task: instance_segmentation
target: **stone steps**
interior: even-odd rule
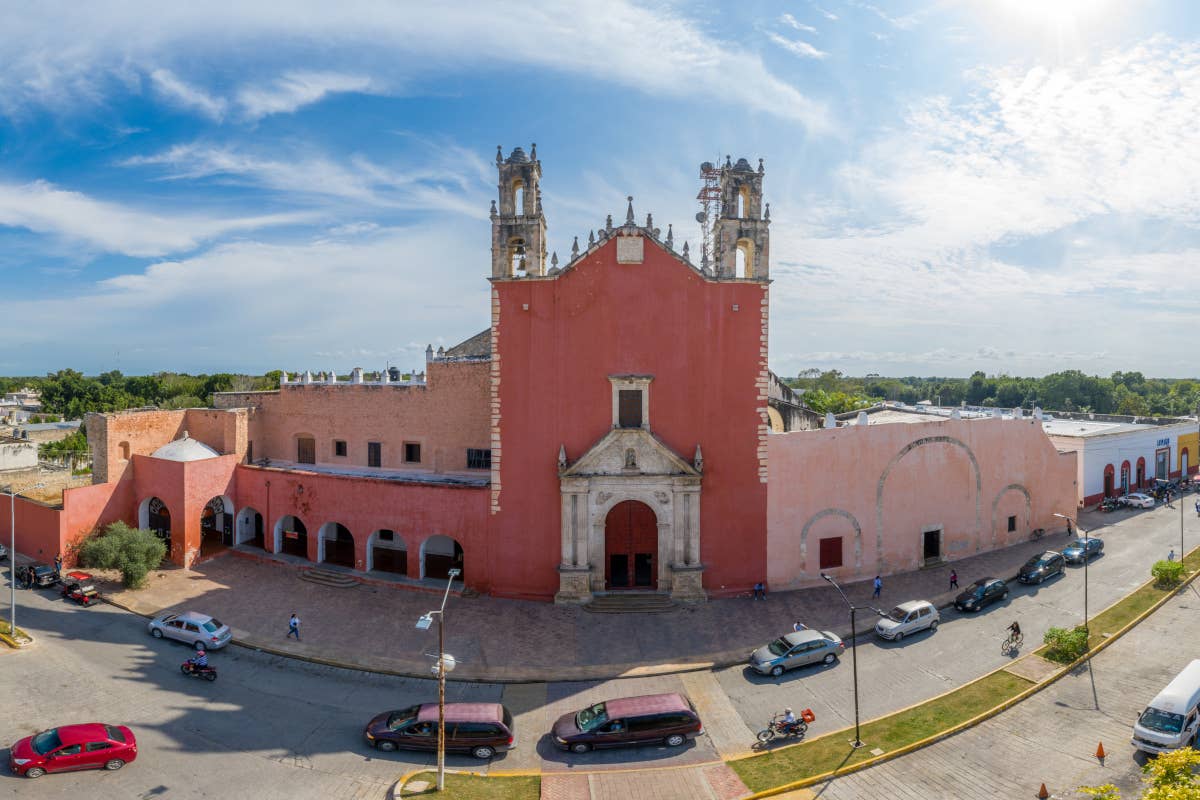
[[[360,585],[356,579],[343,573],[317,568],[311,568],[301,571],[300,578],[316,584],[338,588],[352,588]]]
[[[590,603],[583,606],[584,610],[595,613],[662,613],[674,610],[678,607],[667,594],[647,592],[613,592],[605,594],[597,594]]]

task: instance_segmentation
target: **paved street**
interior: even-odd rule
[[[49,592],[20,592],[19,623],[39,639],[33,650],[1,654],[0,704],[17,712],[0,722],[0,743],[64,721],[92,719],[126,722],[140,734],[141,760],[112,775],[51,776],[41,780],[51,794],[85,786],[99,797],[199,797],[252,781],[269,797],[382,797],[399,772],[432,760],[410,752],[377,756],[360,741],[362,724],[378,711],[436,698],[435,684],[429,680],[383,676],[322,666],[233,647],[213,657],[222,675],[214,685],[186,678],[177,671],[188,649],[147,637],[143,620],[106,604],[82,610]],[[450,682],[449,699],[495,699],[506,703],[516,715],[520,747],[492,763],[495,770],[539,769],[566,776],[572,790],[593,798],[630,796],[629,782],[661,787],[655,797],[681,797],[685,781],[703,780],[711,797],[736,797],[736,781],[716,766],[720,756],[745,752],[761,723],[782,706],[811,707],[817,712],[816,734],[853,722],[849,656],[839,665],[802,669],[778,681],[747,675],[742,667],[614,680],[515,684]],[[918,702],[1005,663],[997,645],[1009,620],[1019,618],[1031,645],[1050,624],[1069,625],[1082,615],[1082,568],[1074,567],[1041,587],[1016,587],[1008,602],[968,618],[946,611],[940,631],[888,645],[866,636],[859,645],[862,717],[869,718]],[[551,748],[543,737],[557,715],[612,696],[672,690],[687,691],[702,713],[709,735],[678,751],[659,748],[568,756]],[[1168,508],[1147,513],[1102,516],[1091,523],[1120,522],[1102,529],[1107,551],[1090,566],[1092,614],[1145,580],[1150,563],[1178,544],[1179,516]],[[580,770],[700,766],[700,770],[636,773],[578,781]],[[1194,514],[1185,518],[1188,541],[1195,541],[1200,529]],[[10,778],[0,784],[0,794],[17,792],[27,784]],[[488,767],[469,758],[452,757],[450,763],[475,769]],[[779,614],[771,600],[756,606],[764,616]],[[1054,732],[1059,717],[1047,717],[1038,725]],[[687,618],[664,614],[654,619],[680,622]],[[1062,536],[1044,546],[1062,545]]]

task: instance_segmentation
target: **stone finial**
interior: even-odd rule
[[[953,420],[959,420],[962,418],[961,413],[959,409],[955,408],[951,413],[950,418]]]
[[[530,160],[537,161],[536,143],[532,143],[531,145]],[[761,165],[761,158],[760,163]]]
[[[503,163],[502,146],[497,144],[496,162],[498,165]]]
[[[694,454],[693,465],[697,472],[703,472],[703,466],[704,462],[700,444],[698,443]]]
[[[727,154],[725,167],[728,168],[732,168],[732,165],[731,156]]]
[[[425,352],[426,354],[426,360],[427,362],[433,359],[434,352],[431,344],[428,344]]]
[[[633,196],[627,196],[628,205],[627,206],[626,225],[631,225],[635,224],[634,213],[632,204]]]
[[[289,379],[288,373],[286,371],[282,371],[280,379],[280,385],[285,385],[288,383]]]
[[[497,204],[495,199],[491,201],[490,211],[490,215],[493,219],[498,215]]]
[[[558,455],[558,460],[557,462],[559,470],[564,470],[567,465],[567,459],[564,445],[560,444],[560,449]]]
[[[571,252],[572,262],[579,257],[580,251],[578,237],[574,237]]]
[[[647,213],[645,228],[648,230],[653,231],[654,228],[652,218],[652,213]]]
[[[590,230],[588,237],[588,247],[589,249],[595,245],[595,237],[594,230]]]
[[[764,167],[764,163],[762,158],[758,158],[758,170],[759,174],[763,174],[765,172]]]
[[[337,383],[337,375],[336,370],[330,370],[328,374],[328,382],[331,384]]]
[[[364,379],[363,370],[361,367],[356,367],[352,369],[351,378],[351,382],[357,384],[362,384]]]
[[[385,384],[389,384],[391,381],[391,377],[390,370],[386,368],[380,372],[380,383]]]
[[[670,223],[668,226],[668,230],[665,242],[669,250],[673,251],[674,247],[673,230],[672,226]]]
[[[765,209],[763,219],[766,221],[770,222],[770,204],[766,202]]]
[[[702,253],[701,264],[701,268],[703,272],[708,272],[708,255],[707,250],[703,250]]]
[[[1023,409],[1019,406],[1012,409],[1012,419],[1017,420],[1023,419]]]
[[[606,231],[611,232],[613,228],[612,215],[608,214],[606,218]]]
[[[682,250],[682,255],[685,260],[690,260],[689,251],[689,245],[687,240],[685,240]]]
[[[837,422],[836,418],[832,412],[827,412],[824,418],[824,423],[823,427],[827,429],[833,428],[837,428]]]
[[[437,358],[444,358],[445,354],[445,350],[443,346],[439,346],[437,353]]]
[[[857,425],[864,426],[869,425],[869,419],[868,415],[866,411],[860,411],[857,416]]]
[[[1039,407],[1035,407],[1033,410],[1033,415],[1036,420],[1041,421],[1043,420],[1043,410]]]
[[[313,381],[312,374],[309,370],[305,370],[301,377],[301,382],[305,384],[309,384]]]
[[[186,440],[190,438],[189,436],[189,432],[185,429],[182,433],[182,439]]]
[[[559,262],[558,257],[556,251],[552,251],[551,262],[551,268],[557,268]]]

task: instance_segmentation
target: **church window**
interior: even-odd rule
[[[649,386],[653,376],[627,375],[610,375],[609,379],[612,385],[612,428],[640,428],[649,429]]]
[[[642,428],[642,391],[637,389],[621,389],[619,393],[619,417],[618,426],[622,428]]]

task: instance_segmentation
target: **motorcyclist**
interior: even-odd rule
[[[192,670],[194,671],[208,667],[208,659],[207,654],[203,647],[198,647],[194,656],[189,661]]]
[[[791,707],[786,707],[784,710],[783,717],[780,724],[781,730],[788,731],[795,728],[797,720]]]

